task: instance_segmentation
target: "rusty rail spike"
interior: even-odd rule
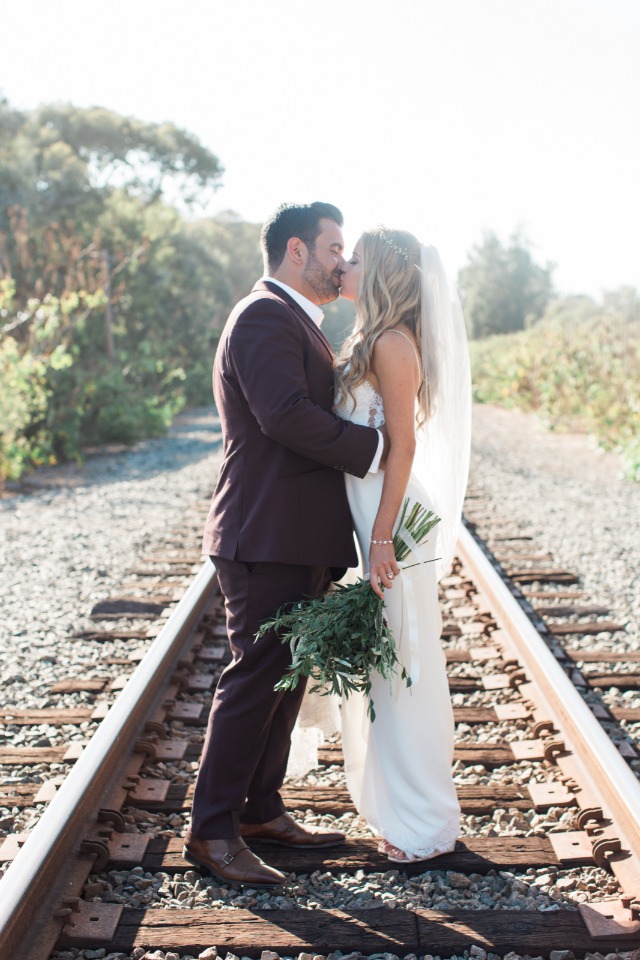
[[[542,720],[536,722],[533,726],[533,738],[536,739],[553,734],[555,730],[554,724],[552,720]]]
[[[98,812],[97,816],[98,822],[111,823],[116,832],[125,832],[126,822],[123,815],[120,811],[107,808],[101,808]]]
[[[147,720],[144,727],[145,732],[155,734],[163,739],[167,739],[167,728],[163,722],[155,720]]]
[[[592,807],[588,808],[584,808],[578,813],[576,821],[577,825],[580,829],[585,829],[590,822],[601,823],[604,819],[604,814],[601,807]]]
[[[137,740],[134,748],[136,753],[142,753],[146,755],[148,761],[156,760],[157,752],[155,745],[149,740]]]
[[[564,741],[560,739],[553,740],[547,740],[544,745],[544,753],[545,759],[551,762],[554,762],[556,758],[566,752],[566,747]]]
[[[594,841],[592,851],[594,860],[597,866],[606,869],[609,865],[608,860],[609,856],[622,850],[622,845],[620,839],[613,837],[603,837]]]
[[[513,688],[517,688],[521,684],[527,682],[528,678],[524,670],[521,669],[512,671],[509,675],[509,685]]]
[[[60,908],[54,913],[54,917],[62,919],[68,917],[74,912],[79,912],[80,908],[80,897],[63,897]]]
[[[80,843],[80,852],[91,856],[95,856],[95,862],[93,868],[93,872],[97,873],[105,869],[109,862],[110,856],[109,849],[107,843],[95,837],[91,838],[84,838]]]

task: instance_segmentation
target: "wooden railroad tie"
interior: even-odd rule
[[[443,956],[462,953],[473,945],[501,954],[511,951],[522,954],[546,956],[560,945],[569,944],[576,954],[633,949],[640,944],[640,923],[617,939],[613,933],[605,942],[590,935],[580,912],[560,910],[551,915],[535,911],[515,911],[450,909],[445,911],[393,909],[381,906],[365,910],[304,909],[280,911],[266,911],[231,908],[160,909],[136,910],[116,904],[88,904],[81,901],[78,912],[72,912],[57,944],[58,948],[93,945],[127,953],[137,947],[166,949],[168,943],[177,951],[197,954],[215,942],[220,956],[228,952],[241,956],[259,956],[265,950],[294,957],[302,953],[326,955],[339,945],[343,953],[358,951],[363,954],[439,954]]]

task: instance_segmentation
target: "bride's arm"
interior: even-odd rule
[[[381,335],[376,342],[372,359],[372,371],[376,375],[384,406],[386,427],[389,444],[389,451],[386,460],[381,498],[372,533],[372,540],[392,540],[394,524],[402,504],[411,471],[415,449],[415,398],[419,386],[415,352],[409,342],[403,337],[387,333]],[[380,581],[387,589],[393,585],[387,575],[390,571],[396,577],[399,571],[391,543],[376,544],[371,543],[369,556],[371,586],[379,596],[383,596]]]

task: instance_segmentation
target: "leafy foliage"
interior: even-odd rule
[[[542,267],[534,263],[527,241],[518,232],[511,237],[509,245],[505,247],[494,233],[485,233],[482,243],[472,248],[467,265],[458,272],[458,284],[469,334],[473,339],[519,330],[541,317],[552,293],[552,266]]]
[[[359,579],[356,583],[347,585],[336,584],[335,592],[325,594],[317,598],[298,602],[290,608],[281,608],[274,618],[261,625],[257,639],[273,629],[282,634],[282,641],[291,644],[292,663],[288,673],[276,684],[275,690],[294,689],[302,677],[312,677],[316,683],[310,690],[347,696],[353,692],[361,692],[369,698],[368,714],[372,722],[375,718],[375,709],[371,696],[372,674],[376,672],[390,680],[400,666],[400,675],[409,687],[412,681],[398,660],[395,640],[384,618],[384,603],[372,590],[369,580]],[[405,500],[394,539],[394,549],[397,561],[404,561],[411,550],[402,534],[410,533],[410,540],[420,545],[440,519],[420,504]]]
[[[0,486],[4,477],[17,478],[24,469],[65,458],[81,458],[82,446],[115,440],[129,442],[164,431],[183,404],[211,403],[211,368],[218,334],[234,301],[249,291],[262,266],[258,249],[259,225],[244,223],[229,213],[213,219],[193,220],[187,210],[215,190],[221,171],[220,162],[194,136],[169,124],[148,124],[99,108],[80,109],[69,105],[47,106],[32,112],[15,111],[0,98],[0,373],[3,378],[0,430]]]
[[[570,427],[587,430],[595,436],[602,447],[622,453],[626,475],[640,481],[640,299],[635,291],[625,288],[606,295],[601,305],[587,297],[556,300],[550,305],[541,321],[529,330],[471,343],[474,396],[476,401],[540,412],[552,428]]]

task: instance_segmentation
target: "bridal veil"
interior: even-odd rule
[[[417,430],[417,444],[413,472],[433,498],[434,508],[441,521],[435,528],[436,540],[436,569],[438,580],[450,569],[459,530],[469,468],[471,432],[471,378],[468,345],[462,310],[456,293],[446,275],[440,256],[434,247],[424,245],[421,250],[422,295],[421,352],[424,376],[422,405],[428,416]]]

